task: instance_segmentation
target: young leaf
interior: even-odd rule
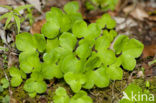
[[[106,29],[105,31],[104,29],[103,34],[105,40],[109,40],[111,43],[113,40],[115,36],[116,38],[117,32],[113,30],[111,30],[108,32]]]
[[[103,65],[108,65],[113,64],[116,60],[116,58],[115,54],[112,50],[106,49],[104,50],[102,50],[98,51],[98,55],[101,59],[101,61],[105,64]]]
[[[130,39],[125,35],[119,35],[116,39],[113,45],[113,47],[115,51],[116,54],[119,54],[123,51],[122,50],[127,43],[127,41]]]
[[[93,52],[92,52],[92,56],[85,62],[85,69],[86,71],[95,69],[96,68],[100,66],[101,64],[100,56],[99,58],[97,55],[97,53]]]
[[[96,23],[91,23],[88,27],[88,31],[86,37],[84,38],[89,39],[91,40],[96,38],[101,34],[101,30],[97,25]]]
[[[124,46],[123,50],[123,54],[124,54],[127,55],[125,54],[133,56],[134,58],[138,58],[142,53],[144,47],[142,43],[135,39],[130,39],[127,44],[127,46]]]
[[[98,51],[104,50],[110,47],[111,43],[107,38],[106,40],[104,36],[102,36],[98,38],[95,42],[95,49]]]
[[[39,55],[36,51],[31,51],[29,52],[23,52],[19,55],[20,69],[24,71],[25,73],[29,73],[33,71],[31,70],[34,68],[36,68],[40,66],[40,62]]]
[[[122,64],[123,68],[127,70],[131,71],[135,68],[136,62],[135,58],[132,56],[127,54],[123,54],[122,56],[121,54]]]
[[[13,87],[17,87],[21,84],[23,80],[22,81],[21,77],[12,77],[11,80],[11,86]]]
[[[92,98],[91,100],[91,96],[90,98],[85,91],[80,91],[74,95],[71,99],[70,103],[93,103]]]
[[[64,7],[64,11],[69,14],[77,13],[79,9],[79,5],[78,2],[74,1],[67,3]]]
[[[59,78],[63,77],[63,75],[58,65],[54,64],[47,63],[43,63],[42,66],[42,71],[43,77],[46,79],[50,79],[48,80],[55,78],[53,77]]]
[[[123,74],[123,70],[118,66],[115,65],[111,65],[106,69],[107,75],[109,75],[111,80],[122,80]]]
[[[68,15],[64,14],[61,19],[62,19],[62,21],[60,25],[61,29],[61,32],[66,32],[70,30],[72,26],[72,21],[70,17]]]
[[[101,18],[96,21],[97,25],[101,28],[103,28],[107,27],[109,29],[113,29],[116,25],[116,23],[114,19],[113,20],[109,14],[104,14]]]
[[[80,72],[81,68],[80,69],[81,65],[80,62],[73,54],[69,54],[65,56],[60,63],[60,67],[62,72],[64,73],[71,72],[77,73]]]
[[[70,99],[68,95],[67,94],[66,90],[62,87],[58,87],[60,88],[57,88],[55,92],[55,96],[53,98],[54,103],[69,103]]]
[[[43,34],[48,38],[54,38],[59,34],[59,30],[60,28],[59,24],[58,24],[53,21],[48,21],[50,22],[47,22],[43,25],[41,29],[41,33]]]
[[[43,52],[45,50],[46,46],[46,42],[45,38],[43,34],[35,34],[33,35],[36,47],[35,45],[35,47],[41,52]]]
[[[34,44],[33,36],[30,34],[25,32],[25,33],[18,34],[16,37],[16,46],[18,50],[23,51],[31,51],[36,49],[35,42]]]
[[[83,87],[87,89],[91,89],[94,85],[94,83],[97,87],[101,88],[106,87],[109,85],[109,80],[110,80],[106,72],[106,68],[102,67],[94,71],[88,71],[86,74],[86,78],[88,78],[85,85]]]
[[[5,18],[11,17],[9,16],[13,13],[12,12],[8,12],[8,13],[3,14],[5,15],[0,16],[0,21]]]
[[[83,39],[80,41],[79,42],[79,46],[76,50],[76,54],[82,59],[86,59],[87,57],[91,55],[92,49],[92,47],[91,47],[89,42],[87,40]]]
[[[9,82],[6,78],[2,78],[2,80],[1,78],[2,88],[4,88],[4,89],[9,87]]]
[[[32,5],[22,5],[24,6],[20,6],[14,9],[14,11],[18,11],[18,12],[25,9],[32,7]]]
[[[76,36],[75,38],[75,34],[74,36],[73,34],[68,32],[64,32],[60,37],[59,39],[60,43],[60,47],[61,46],[66,49],[73,51],[74,47],[75,48],[77,41]]]
[[[47,88],[47,86],[45,82],[43,81],[34,81],[34,80],[30,78],[30,79],[27,80],[24,85],[24,90],[28,92],[29,93],[39,93],[40,94],[45,92]]]
[[[85,83],[86,79],[84,75],[82,74],[77,74],[70,72],[69,72],[65,74],[64,77],[65,81],[69,84],[71,88],[75,93],[79,91],[80,91],[82,85]]]
[[[76,37],[81,38],[86,36],[88,28],[87,29],[87,25],[85,21],[81,20],[77,20],[73,25],[72,30],[73,33]]]
[[[9,70],[10,74],[12,78],[11,79],[11,85],[12,87],[16,87],[20,85],[21,84],[23,80],[22,79],[23,74],[24,75],[20,70],[14,67],[11,67]]]
[[[11,20],[13,16],[12,12],[10,12],[7,18],[4,29],[6,29]]]
[[[59,46],[59,42],[58,38],[53,39],[51,40],[52,39],[47,39],[46,47],[46,51],[47,53],[51,51],[55,48]]]
[[[19,35],[20,29],[20,19],[17,15],[13,15],[16,22],[17,27],[17,31]]]

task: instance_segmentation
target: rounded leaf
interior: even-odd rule
[[[59,34],[60,26],[56,23],[53,21],[49,21],[51,22],[47,22],[44,24],[43,25],[41,29],[41,33],[43,34],[48,38],[54,38]]]

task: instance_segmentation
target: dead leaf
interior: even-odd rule
[[[25,0],[32,5],[40,12],[41,12],[41,7],[40,0]]]
[[[7,0],[0,0],[0,5],[7,5],[8,4]]]
[[[33,24],[33,25],[30,30],[31,33],[33,34],[37,33],[41,33],[41,29],[42,25],[47,21],[44,19],[42,20],[40,20]]]
[[[145,11],[144,10],[140,5],[137,5],[136,7],[133,5],[131,5],[127,7],[122,10],[127,14],[131,13],[130,14],[130,15],[139,20],[143,21],[145,19],[143,18],[148,18],[149,16],[147,12]]]
[[[153,45],[146,46],[144,47],[143,54],[143,58],[147,58],[148,56],[152,56],[156,55],[156,45],[152,44]]]
[[[148,19],[152,21],[156,21],[156,16],[150,16]]]

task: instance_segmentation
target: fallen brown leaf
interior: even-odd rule
[[[152,44],[153,45],[146,46],[144,47],[143,54],[143,58],[147,58],[148,56],[152,56],[156,55],[156,45]]]
[[[136,7],[133,5],[131,5],[127,7],[122,10],[127,14],[129,14],[135,18],[142,21],[143,20],[145,19],[143,18],[148,18],[149,16],[147,12],[145,11],[144,10],[141,6],[142,5],[137,5]]]
[[[31,33],[33,34],[37,33],[41,33],[41,28],[46,21],[45,19],[41,20],[40,20],[34,23],[30,30]]]

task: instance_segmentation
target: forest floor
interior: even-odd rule
[[[100,89],[96,87],[92,89],[87,91],[89,96],[93,99],[94,103],[117,103],[118,100],[121,99],[123,90],[127,87],[128,84],[134,82],[142,88],[146,88],[146,81],[150,81],[150,85],[149,89],[151,93],[156,94],[156,62],[150,65],[151,61],[156,60],[156,3],[149,0],[137,0],[134,2],[136,0],[118,0],[120,1],[116,7],[115,11],[106,11],[116,20],[117,24],[116,31],[120,34],[124,34],[129,36],[131,38],[135,38],[141,41],[144,45],[144,49],[143,53],[141,57],[137,59],[137,64],[133,72],[124,71],[124,76],[122,81],[111,81],[110,86],[106,88]],[[0,0],[0,5],[20,6],[29,3],[35,6],[33,10],[34,22],[31,27],[29,24],[27,20],[21,24],[21,32],[31,32],[32,34],[36,33],[40,33],[41,27],[45,22],[45,12],[49,10],[52,6],[58,7],[62,9],[65,4],[71,0],[33,0],[35,1],[30,3],[31,2],[26,2],[26,0]],[[3,28],[5,24],[6,20],[2,20],[4,21],[0,21],[0,46],[8,50],[0,50],[0,69],[0,79],[6,76],[8,73],[7,67],[8,68],[15,65],[19,65],[17,50],[12,46],[15,42],[15,38],[16,34],[14,30],[16,27],[11,27],[10,29],[4,30]],[[57,80],[53,79],[48,84],[48,88],[47,92],[41,95],[37,95],[36,97],[32,99],[28,95],[23,89],[23,84],[17,88],[13,88],[11,87],[0,94],[0,98],[11,94],[10,99],[12,103],[47,103],[52,100],[52,98],[57,87],[61,86],[65,87],[68,91],[67,92],[71,95],[73,94],[71,90],[63,80]],[[80,2],[81,8],[80,12],[82,13],[84,18],[86,22],[90,23],[95,22],[95,20],[101,17],[105,12],[99,9],[93,10],[91,11],[87,10],[84,4],[86,0],[76,0]],[[0,15],[4,14],[7,10],[0,8]],[[39,4],[34,2],[39,1]],[[24,12],[22,15],[25,16]]]

